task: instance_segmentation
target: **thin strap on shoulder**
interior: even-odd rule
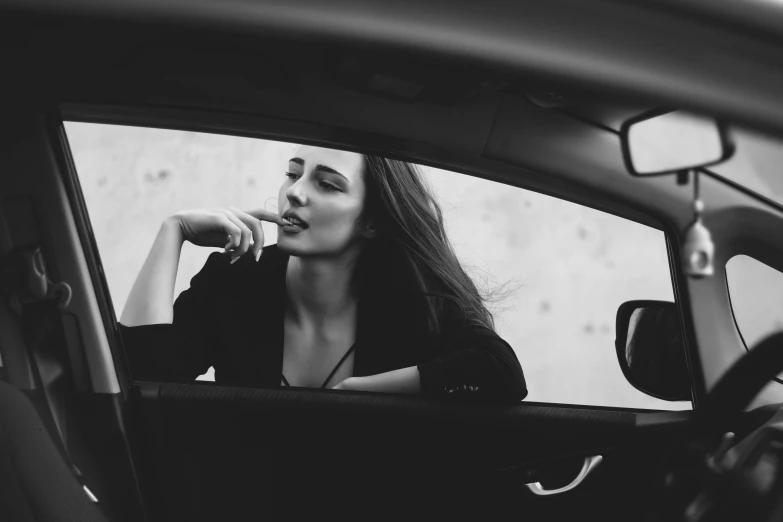
[[[326,388],[326,386],[344,362],[350,355],[354,350],[356,345],[355,342],[345,354],[335,367],[324,382],[321,388]]]
[[[354,350],[356,345],[354,343],[337,364],[330,374],[324,382],[321,387],[322,389],[327,387],[326,386],[344,362],[350,355]],[[292,387],[285,377],[281,372],[281,378],[286,387]]]

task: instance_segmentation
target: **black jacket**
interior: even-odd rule
[[[232,265],[228,255],[218,252],[211,254],[202,270],[192,278],[190,288],[182,293],[174,303],[174,324],[159,324],[130,327],[119,325],[134,379],[154,381],[191,381],[214,366],[216,384],[271,388],[279,388],[283,359],[284,314],[286,297],[285,274],[289,256],[273,245],[265,247],[258,263],[248,254]],[[457,307],[445,305],[441,320],[443,335],[434,341],[422,319],[421,302],[410,296],[390,292],[359,297],[357,333],[353,376],[367,376],[416,365],[419,369],[422,395],[429,397],[461,397],[498,402],[516,402],[528,395],[521,367],[512,348],[493,331],[484,327],[465,324]]]

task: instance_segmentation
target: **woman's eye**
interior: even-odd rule
[[[327,191],[338,191],[339,189],[333,185],[323,181],[318,184]],[[285,172],[285,176],[292,180],[296,180],[301,177],[299,174],[292,172]]]

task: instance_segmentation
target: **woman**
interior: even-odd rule
[[[517,402],[527,395],[523,372],[512,348],[494,332],[492,319],[477,290],[457,259],[445,234],[440,208],[424,185],[415,166],[405,162],[310,146],[299,146],[278,194],[280,215],[261,210],[243,212],[235,208],[182,211],[165,220],[131,292],[119,324],[136,380],[192,380],[213,365],[217,383],[265,387],[294,386],[446,396]],[[225,247],[225,252],[215,252],[173,305],[172,300],[181,247],[184,241],[207,247]],[[261,220],[278,224],[278,244],[265,247]]]

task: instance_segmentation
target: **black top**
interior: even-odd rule
[[[191,381],[214,366],[216,384],[270,388],[280,388],[283,361],[285,304],[287,299],[285,277],[289,256],[273,245],[265,247],[258,263],[247,254],[231,266],[229,254],[218,252],[211,254],[201,271],[192,278],[190,288],[180,294],[175,303],[173,324],[159,324],[130,327],[119,325],[134,379],[153,381]],[[418,366],[422,395],[430,397],[460,396],[502,402],[516,402],[528,395],[521,367],[512,348],[492,330],[482,326],[466,324],[458,307],[444,300],[441,321],[442,336],[435,340],[428,332],[422,298],[389,289],[359,295],[353,376],[367,376],[412,366]]]

